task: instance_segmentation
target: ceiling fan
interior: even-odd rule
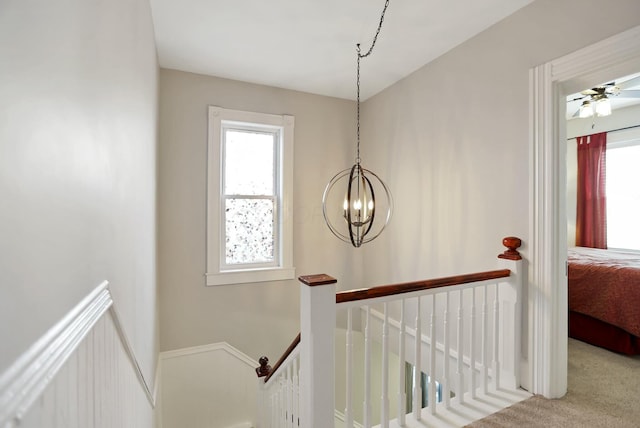
[[[640,103],[640,74],[634,75],[588,89],[584,90],[577,94],[571,95],[567,97],[568,101],[567,107],[568,117],[573,117],[587,118],[593,116],[606,116],[610,115],[612,110],[611,101],[623,98],[636,98]]]

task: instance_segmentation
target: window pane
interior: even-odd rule
[[[274,201],[269,199],[227,199],[225,205],[226,229],[226,264],[241,264],[266,263],[274,261],[274,242],[273,238],[274,226],[273,216],[274,210]]]
[[[276,133],[268,133],[245,130],[225,129],[224,193],[228,195],[274,195],[274,154]]]
[[[640,250],[640,228],[637,223],[640,216],[640,145],[626,147],[607,149],[607,175],[606,179],[607,203],[607,235],[608,247]]]

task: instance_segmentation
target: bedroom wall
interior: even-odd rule
[[[107,2],[26,0],[1,2],[0,9],[0,342],[0,377],[17,358],[93,289],[107,279],[118,306],[121,318],[146,378],[152,383],[157,359],[156,276],[155,249],[156,244],[155,197],[156,187],[157,81],[158,70],[149,2],[145,0],[114,0]]]
[[[293,216],[294,226],[294,264],[297,276],[318,273],[327,273],[339,279],[338,288],[355,288],[351,279],[358,275],[357,252],[351,251],[349,246],[333,237],[323,221],[321,203],[324,186],[335,173],[350,166],[355,132],[354,102],[172,70],[162,69],[160,75],[159,218],[159,272],[161,320],[161,347],[163,351],[221,342],[226,342],[256,360],[263,354],[275,361],[299,332],[299,286],[297,280],[205,287],[207,117],[207,105],[215,105],[226,108],[277,114],[290,114],[295,116]]]
[[[608,132],[631,126],[640,125],[640,105],[614,110],[612,116],[582,119],[573,119],[567,121],[567,216],[567,241],[569,246],[575,245],[576,212],[577,200],[577,158],[576,137],[601,132]],[[640,127],[617,132],[612,132],[607,136],[608,142],[625,141],[632,139],[640,139]]]
[[[632,0],[618,0],[611,3],[609,11],[612,15],[602,23],[602,3],[594,0],[538,0],[524,8],[367,101],[363,109],[363,163],[386,179],[394,195],[396,211],[388,231],[364,249],[365,273],[364,283],[393,282],[482,270],[495,267],[497,254],[502,250],[501,238],[510,235],[521,237],[524,243],[522,250],[526,258],[529,226],[529,69],[640,24],[640,3]],[[588,31],[577,31],[570,23],[597,22],[603,25],[590,26]]]

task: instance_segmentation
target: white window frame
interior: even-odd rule
[[[294,125],[294,117],[289,115],[278,115],[227,109],[216,106],[208,106],[208,124],[207,213],[207,261],[206,286],[286,280],[295,279],[295,269],[293,265],[293,217],[292,212]],[[277,241],[274,247],[276,262],[257,265],[240,265],[233,269],[223,263],[225,234],[224,229],[222,174],[223,170],[223,127],[240,127],[279,130],[280,136],[276,153],[278,167],[276,173],[277,202],[274,215],[278,226],[274,228],[274,237]]]
[[[631,127],[632,128],[616,132],[608,132],[607,139],[607,151],[625,148],[627,147],[640,146],[640,128]],[[627,252],[640,253],[640,250],[636,249],[613,247],[609,246],[609,249],[615,250],[619,250]]]

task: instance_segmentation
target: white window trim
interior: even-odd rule
[[[615,132],[609,131],[607,135],[607,145],[606,147],[607,151],[636,146],[640,146],[640,128],[633,128]],[[636,249],[628,248],[614,247],[608,246],[608,249],[628,253],[640,253],[640,250]]]
[[[227,109],[216,106],[209,106],[208,115],[208,156],[207,179],[207,258],[206,285],[210,286],[231,284],[252,283],[295,279],[295,270],[293,263],[293,208],[292,204],[293,176],[294,117],[289,115],[276,115]],[[243,123],[283,127],[282,145],[278,151],[282,168],[281,210],[280,239],[280,265],[274,267],[231,270],[221,270],[220,240],[222,235],[220,214],[221,194],[221,134],[223,121],[233,121]]]

